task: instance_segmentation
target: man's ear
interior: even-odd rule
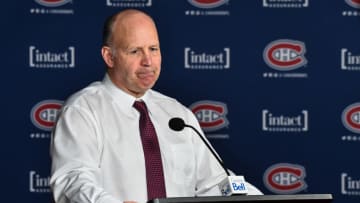
[[[101,50],[101,53],[104,61],[109,68],[112,68],[114,65],[114,59],[113,61],[114,56],[113,56],[111,48],[107,46],[103,46]]]

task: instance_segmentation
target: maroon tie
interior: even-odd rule
[[[144,102],[140,101],[135,101],[133,106],[139,111],[140,115],[139,126],[145,160],[147,185],[148,201],[156,198],[166,198],[166,192],[163,171],[162,163],[159,145],[155,129],[152,123],[148,114],[147,108]]]

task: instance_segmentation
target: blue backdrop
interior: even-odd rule
[[[1,14],[2,40],[1,57],[3,75],[1,79],[3,115],[1,119],[3,132],[1,151],[4,160],[1,165],[3,202],[50,202],[49,177],[50,166],[49,147],[50,134],[56,115],[64,100],[72,93],[84,87],[94,80],[102,80],[105,68],[100,55],[102,26],[106,16],[129,7],[142,9],[154,17],[159,30],[163,60],[161,77],[154,89],[175,98],[193,110],[207,136],[228,167],[238,174],[242,175],[266,194],[287,194],[332,193],[336,203],[354,203],[360,200],[360,166],[358,157],[360,142],[360,96],[357,84],[360,78],[360,0],[354,0],[196,0],[108,0],[88,1],[66,0],[30,0],[22,2],[4,1]]]

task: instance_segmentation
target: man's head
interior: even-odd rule
[[[161,56],[160,47],[157,30],[154,22],[150,16],[138,10],[130,9],[118,13],[112,16],[105,22],[103,34],[103,46],[101,50],[102,56],[108,68],[107,68],[110,78],[115,85],[128,93],[136,97],[140,97],[149,89],[153,87],[159,76],[161,68]]]

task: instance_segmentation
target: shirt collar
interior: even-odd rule
[[[118,102],[122,105],[119,105],[122,111],[123,110],[126,114],[130,115],[131,111],[134,110],[133,105],[136,100],[140,100],[144,101],[148,108],[148,111],[151,112],[149,105],[151,105],[150,98],[150,91],[146,91],[144,95],[142,97],[138,98],[135,97],[127,93],[123,90],[117,87],[111,80],[108,74],[106,74],[102,82],[107,90],[109,91],[115,102]]]

